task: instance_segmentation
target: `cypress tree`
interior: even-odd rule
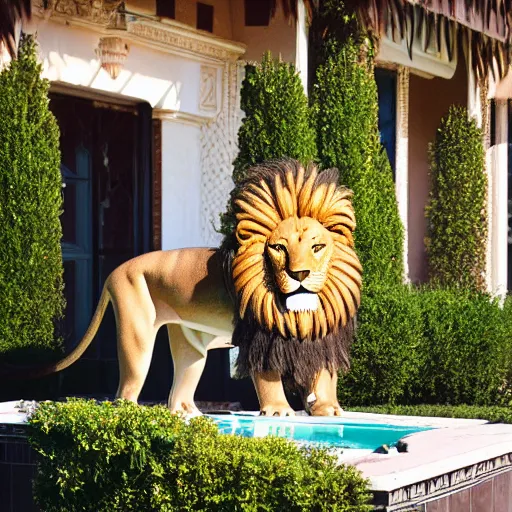
[[[36,44],[33,37],[25,35],[21,40],[18,58],[0,73],[0,281],[2,289],[0,296],[0,357],[12,359],[14,354],[37,350],[54,350],[60,346],[55,326],[63,311],[63,270],[60,243],[62,232],[59,218],[62,208],[59,143],[59,130],[55,119],[49,110],[48,81],[41,78],[42,67],[37,60]]]
[[[485,163],[485,154],[481,132],[474,119],[468,117],[468,111],[465,107],[452,106],[447,114],[442,120],[434,142],[430,148],[430,159],[432,186],[426,212],[429,223],[429,230],[427,240],[427,250],[431,280],[441,285],[467,288],[485,291],[485,268],[487,232],[486,199],[487,179],[484,171]]]
[[[239,152],[234,162],[233,180],[235,184],[232,196],[236,193],[238,184],[244,179],[250,167],[267,160],[287,157],[297,159],[306,165],[316,157],[315,132],[310,123],[310,110],[300,77],[292,64],[273,59],[270,52],[266,52],[261,63],[247,66],[241,93],[241,107],[245,113],[238,135]],[[235,221],[229,202],[226,213],[221,216],[221,233],[228,236],[233,232]]]
[[[399,215],[391,167],[381,142],[378,127],[378,104],[376,83],[374,78],[371,52],[361,50],[361,38],[348,37],[341,42],[332,36],[325,44],[323,51],[323,60],[317,68],[313,94],[318,153],[323,168],[336,167],[340,170],[342,183],[354,191],[353,201],[357,223],[355,236],[356,248],[363,266],[365,289],[379,285],[399,285],[403,278],[403,228]]]

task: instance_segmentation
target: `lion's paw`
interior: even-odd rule
[[[260,409],[260,416],[278,416],[282,417],[287,416],[295,416],[295,411],[286,403],[281,404],[270,404],[265,406]]]
[[[327,403],[316,403],[311,407],[310,414],[313,416],[342,416],[343,410],[339,404]]]
[[[201,416],[202,414],[196,406],[194,402],[180,402],[169,409],[172,414],[182,415],[187,418],[198,416]]]

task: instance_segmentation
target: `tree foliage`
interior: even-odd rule
[[[36,44],[32,36],[24,36],[21,41],[18,58],[0,73],[0,281],[2,288],[0,295],[0,355],[35,349],[54,349],[60,345],[55,333],[55,322],[62,314],[64,302],[62,276],[63,272],[60,242],[62,232],[59,218],[62,208],[59,143],[59,130],[55,119],[49,109],[48,91],[49,83],[41,78],[41,65],[37,62]]]
[[[452,105],[447,114],[442,120],[434,141],[430,148],[430,158],[432,186],[426,213],[429,222],[427,244],[430,275],[431,279],[440,285],[485,290],[485,268],[487,229],[486,200],[487,179],[484,171],[485,157],[481,130],[477,126],[476,121],[468,116],[467,108]]]
[[[361,51],[361,44],[350,37],[343,41],[333,39],[325,42],[324,61],[318,66],[313,93],[313,99],[319,159],[323,168],[337,167],[340,171],[342,183],[353,190],[357,225],[355,236],[356,249],[363,266],[365,287],[401,284],[403,277],[403,228],[399,215],[391,167],[381,143],[378,127],[378,105],[377,92],[370,55]]]
[[[254,165],[269,160],[287,157],[297,159],[306,165],[316,157],[315,134],[310,122],[310,113],[308,103],[300,77],[292,64],[273,59],[268,51],[264,56],[261,63],[248,65],[241,93],[241,108],[246,113],[238,133],[238,142],[239,152],[234,162],[233,180],[235,184],[232,196],[237,193],[237,186],[245,177],[249,168]],[[233,231],[235,222],[231,206],[228,204],[227,212],[221,216],[221,232],[225,235],[230,235]]]

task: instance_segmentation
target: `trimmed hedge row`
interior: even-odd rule
[[[459,289],[449,290],[425,288],[415,289],[404,285],[399,287],[383,288],[364,295],[358,315],[358,327],[352,349],[350,373],[340,377],[339,394],[340,402],[349,405],[438,403],[487,405],[511,402],[510,383],[512,340],[512,299],[507,299],[503,309],[486,294]]]
[[[399,415],[414,416],[437,417],[472,419],[479,419],[486,420],[493,423],[512,423],[512,411],[510,407],[500,406],[484,406],[462,405],[455,406],[443,405],[432,405],[423,404],[419,405],[385,405],[366,407],[351,407],[349,410],[356,412]]]
[[[203,417],[193,419],[188,423],[162,406],[146,407],[123,401],[97,403],[71,398],[65,403],[43,402],[30,418],[30,443],[40,455],[35,485],[35,499],[45,512],[134,510],[139,511],[325,511],[370,512],[367,483],[354,468],[336,465],[336,459],[324,450],[300,447],[282,438],[250,438],[220,434],[213,420]]]

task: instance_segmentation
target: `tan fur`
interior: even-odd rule
[[[118,267],[107,279],[96,311],[90,326],[82,340],[72,353],[58,363],[34,374],[40,375],[62,370],[70,365],[80,357],[94,338],[109,302],[112,302],[116,318],[118,353],[120,368],[120,379],[116,397],[137,401],[149,369],[157,331],[163,325],[168,325],[170,344],[174,366],[174,380],[168,404],[172,412],[198,413],[194,400],[194,394],[205,364],[207,350],[214,348],[230,347],[232,329],[233,305],[225,290],[219,253],[215,250],[199,248],[152,252],[133,259]]]

